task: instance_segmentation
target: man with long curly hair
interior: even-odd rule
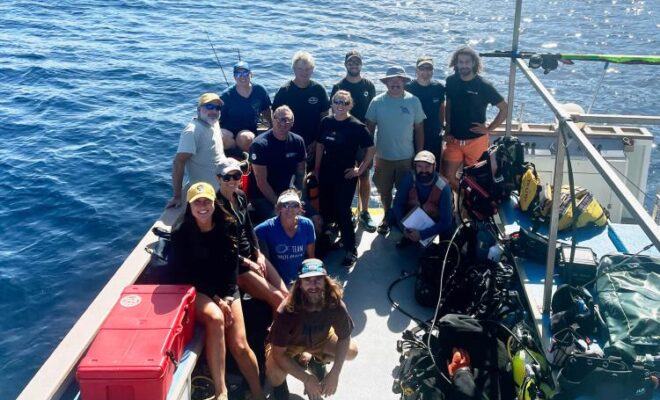
[[[329,396],[335,393],[338,385],[338,380],[344,361],[354,359],[357,355],[357,347],[350,337],[354,324],[342,299],[343,291],[341,284],[328,276],[322,261],[318,259],[307,259],[302,262],[297,279],[290,290],[289,295],[278,309],[269,335],[266,350],[266,374],[274,388],[274,400],[288,399],[288,389],[286,385],[286,378],[289,374],[301,381],[310,400],[319,400],[324,396]],[[329,372],[325,374],[323,363],[333,361],[333,365]],[[313,371],[308,373],[307,366]]]
[[[468,47],[462,47],[453,54],[449,66],[454,69],[455,73],[446,79],[446,95],[447,99],[446,110],[446,131],[444,137],[446,147],[442,154],[442,173],[456,192],[459,184],[456,174],[461,165],[468,166],[475,164],[489,145],[490,135],[507,118],[508,104],[491,83],[480,75],[483,69],[481,60],[476,51]],[[498,109],[498,113],[490,123],[486,124],[486,112],[489,105],[493,105]]]

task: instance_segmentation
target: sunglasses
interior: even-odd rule
[[[347,106],[351,104],[350,100],[335,99],[332,103],[335,105],[342,106]]]
[[[210,103],[206,103],[208,104],[204,104],[203,107],[204,108],[209,111],[214,110],[220,111],[222,107],[222,105],[218,105]]]
[[[223,181],[228,182],[233,179],[237,181],[241,179],[242,175],[241,173],[237,173],[233,174],[229,174],[222,176]]]
[[[241,71],[235,71],[234,74],[235,77],[246,77],[250,75],[250,72],[248,71],[243,70]]]
[[[293,123],[293,119],[291,118],[281,117],[277,117],[279,118],[275,118],[275,120],[283,124],[289,124]]]
[[[290,202],[281,203],[281,206],[286,209],[292,209],[300,207],[300,203],[294,201],[290,201]]]

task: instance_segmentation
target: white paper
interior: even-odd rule
[[[419,207],[417,207],[412,210],[403,218],[402,223],[405,228],[412,229],[420,231],[435,225],[435,223],[432,218],[429,217],[424,210]],[[436,235],[435,235],[423,240],[420,240],[420,244],[426,247],[432,242]]]

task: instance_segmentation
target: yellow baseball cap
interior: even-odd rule
[[[199,198],[205,198],[215,202],[216,197],[215,192],[212,186],[205,182],[198,182],[190,186],[187,192],[187,202],[190,203],[194,201]]]
[[[222,101],[219,96],[215,93],[205,93],[200,96],[198,103],[198,106],[201,106],[205,104],[209,103],[213,101],[218,101],[222,104]]]

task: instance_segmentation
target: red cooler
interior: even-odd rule
[[[126,287],[118,301],[102,325],[100,330],[78,367],[77,374],[82,400],[164,400],[172,380],[173,373],[185,347],[192,337],[194,326],[194,310],[195,290],[193,286],[181,285],[134,285]]]

